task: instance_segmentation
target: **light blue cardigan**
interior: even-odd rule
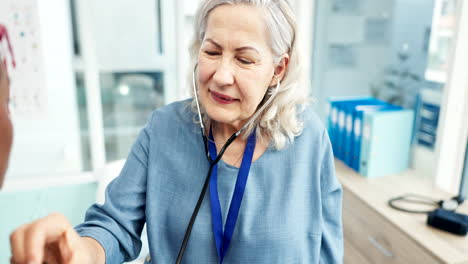
[[[252,164],[237,223],[230,246],[223,263],[287,264],[304,263],[343,263],[342,202],[342,189],[335,176],[332,152],[326,130],[314,113],[309,109],[302,114],[304,129],[301,135],[295,138],[295,142],[279,152],[271,147],[256,161]],[[107,263],[112,264],[131,260],[137,257],[141,249],[140,237],[143,226],[147,222],[148,237],[151,262],[161,264],[174,263],[189,220],[204,182],[209,165],[205,155],[200,129],[193,121],[197,117],[191,112],[188,100],[171,104],[154,112],[132,148],[122,172],[107,188],[105,205],[93,205],[87,212],[85,222],[75,228],[81,235],[95,238],[105,249]],[[206,195],[192,232],[183,263],[197,264],[216,263],[218,259],[212,229],[209,195]],[[237,175],[238,169],[220,161],[218,168],[218,188],[224,222],[226,217]]]

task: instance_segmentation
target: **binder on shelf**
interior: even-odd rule
[[[363,118],[364,114],[368,112],[379,111],[388,111],[401,110],[402,108],[398,106],[393,105],[383,102],[382,104],[368,105],[364,105],[358,106],[354,109],[353,118],[353,129],[351,133],[350,146],[350,151],[351,155],[349,157],[349,166],[359,173],[360,167],[360,162],[361,148],[363,125]]]
[[[370,178],[399,173],[407,169],[409,165],[411,140],[414,115],[413,110],[399,109],[394,110],[366,112],[363,115],[363,126],[361,148],[359,173],[366,177]]]
[[[427,147],[430,149],[434,149],[436,138],[436,133],[438,125],[439,118],[440,106],[433,104],[424,102],[421,107],[418,136],[418,143]]]
[[[343,160],[343,140],[345,128],[345,118],[346,114],[345,112],[344,105],[348,102],[337,102],[335,108],[337,109],[338,115],[337,125],[336,125],[334,134],[335,138],[335,151],[336,149],[335,155],[338,159]]]
[[[388,104],[378,99],[372,98],[368,98],[370,99],[352,101],[345,103],[343,106],[345,114],[345,128],[343,131],[341,143],[343,147],[342,156],[342,160],[351,168],[351,162],[353,142],[354,123],[355,115],[355,111],[357,108],[371,106],[382,105],[386,105]]]
[[[328,114],[327,121],[327,127],[330,140],[332,144],[333,152],[336,157],[339,158],[341,157],[340,152],[341,148],[339,148],[340,137],[342,130],[344,127],[345,118],[344,113],[341,108],[341,104],[351,101],[362,100],[367,100],[372,99],[372,97],[366,96],[356,96],[354,97],[331,97],[327,99],[327,110]]]
[[[418,117],[416,122],[417,126],[416,127],[414,136],[418,144],[423,146],[430,150],[434,150],[437,134],[437,129],[439,120],[441,97],[442,99],[442,93],[439,89],[435,89],[423,88],[420,92],[420,101],[418,109]]]

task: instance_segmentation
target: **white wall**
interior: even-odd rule
[[[60,1],[38,0],[41,41],[43,49],[44,63],[46,103],[45,114],[37,118],[28,118],[17,116],[12,116],[14,127],[14,143],[6,182],[31,177],[38,177],[44,175],[50,176],[56,174],[76,172],[81,170],[81,153],[79,137],[79,129],[74,77],[72,73],[72,53],[70,16],[68,1]]]

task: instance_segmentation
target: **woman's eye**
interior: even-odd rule
[[[252,61],[245,59],[242,58],[238,58],[238,59],[242,64],[246,64],[246,65],[254,63]]]
[[[213,56],[220,55],[220,53],[215,51],[205,51],[206,54],[210,56]]]

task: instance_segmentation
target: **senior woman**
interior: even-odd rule
[[[62,215],[52,215],[21,228],[12,235],[13,261],[17,264],[30,259],[39,263],[42,258],[72,260],[66,263],[119,263],[136,258],[141,250],[140,236],[145,222],[147,226],[151,263],[341,263],[343,255],[341,215],[341,188],[334,174],[332,153],[325,128],[306,105],[306,97],[300,65],[301,58],[298,54],[295,17],[287,0],[205,0],[199,8],[195,20],[195,36],[192,45],[194,99],[173,103],[154,112],[134,145],[121,173],[107,188],[105,205],[93,205],[87,212],[85,222],[74,230]],[[200,190],[207,186],[207,195]]]

